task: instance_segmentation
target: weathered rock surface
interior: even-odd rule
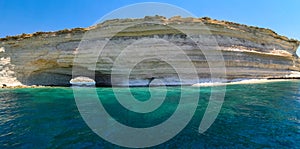
[[[32,34],[25,34],[0,39],[0,85],[5,84],[9,86],[20,85],[44,85],[69,86],[73,71],[75,77],[80,76],[94,78],[97,85],[110,85],[114,83],[118,85],[149,85],[149,83],[156,85],[167,84],[167,85],[192,84],[209,81],[216,76],[220,79],[226,79],[230,81],[239,79],[264,78],[298,78],[293,73],[300,71],[300,62],[295,50],[299,47],[299,41],[286,38],[277,34],[271,30],[222,21],[213,20],[208,18],[185,18],[175,17],[168,19],[158,16],[139,19],[120,19],[110,20],[88,28],[78,28],[53,32],[39,32]],[[221,73],[222,59],[226,68],[226,77]],[[213,56],[214,52],[208,51],[218,51],[224,57]],[[196,78],[192,73],[194,67],[198,78]],[[215,69],[216,75],[211,74],[210,69]],[[100,55],[97,51],[103,47]],[[76,65],[75,74],[72,66]],[[130,80],[126,83],[127,75]],[[187,57],[191,61],[186,61]]]

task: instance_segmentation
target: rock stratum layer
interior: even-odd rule
[[[213,20],[209,18],[189,18],[173,17],[168,19],[160,16],[155,16],[138,19],[121,19],[109,20],[88,28],[78,28],[53,32],[39,32],[32,34],[25,34],[0,39],[0,83],[10,86],[19,85],[45,85],[68,86],[72,78],[83,76],[91,78],[99,85],[128,85],[135,86],[152,84],[156,85],[167,84],[165,85],[193,84],[201,82],[207,82],[217,78],[232,81],[240,79],[283,78],[295,78],[294,73],[300,71],[300,62],[296,52],[300,41],[285,38],[268,29],[248,26],[230,22]],[[213,51],[221,53],[221,58],[217,55]],[[226,76],[221,72],[226,69]],[[211,69],[216,70],[212,76]],[[103,49],[100,54],[98,49]],[[225,69],[221,68],[224,63]],[[197,75],[196,79],[193,73]]]

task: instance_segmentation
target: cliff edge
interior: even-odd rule
[[[120,19],[108,20],[102,23],[86,28],[80,28],[68,29],[55,32],[39,32],[31,34],[24,34],[16,36],[10,36],[0,39],[0,85],[4,84],[8,86],[23,85],[36,85],[69,86],[71,79],[78,76],[72,76],[72,72],[74,64],[74,59],[78,53],[84,53],[84,57],[87,61],[80,64],[80,69],[84,72],[94,72],[95,76],[93,79],[97,85],[111,85],[112,66],[120,54],[126,47],[131,46],[131,51],[132,55],[128,60],[123,62],[122,68],[127,68],[127,64],[137,58],[139,53],[144,50],[164,49],[168,50],[169,44],[165,42],[148,42],[153,40],[170,42],[183,51],[188,57],[196,69],[198,78],[199,79],[189,78],[189,70],[183,70],[187,76],[186,85],[210,81],[211,77],[209,65],[207,62],[207,56],[203,50],[210,49],[216,50],[221,52],[226,71],[226,75],[220,77],[229,81],[241,79],[256,79],[299,78],[293,74],[300,71],[300,61],[296,53],[298,47],[300,42],[277,34],[272,30],[244,25],[225,21],[214,20],[206,17],[202,18],[184,18],[178,17],[167,18],[160,16],[156,16],[150,17],[149,16],[139,19]],[[149,59],[136,64],[129,77],[129,83],[125,84],[123,79],[116,80],[119,85],[142,86],[146,86],[156,79],[161,79],[160,83],[168,85],[179,85],[183,83],[178,76],[178,71],[173,69],[171,65],[163,61]],[[89,46],[106,43],[105,48],[100,57],[91,51],[80,46],[83,41],[88,41]],[[171,63],[184,67],[182,60],[174,58]],[[159,53],[163,56],[168,56],[172,51]],[[120,71],[115,76],[124,76],[124,72]],[[88,62],[96,56],[98,57],[96,62]],[[133,46],[130,45],[142,41],[140,44]],[[97,67],[89,67],[94,63]],[[85,76],[82,74],[83,77],[94,77],[92,76]]]

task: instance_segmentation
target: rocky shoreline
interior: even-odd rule
[[[280,78],[272,79],[253,79],[236,81],[228,82],[222,82],[224,83],[216,82],[197,83],[195,84],[189,85],[187,86],[200,87],[206,87],[228,85],[246,84],[255,84],[268,83],[277,82],[294,81],[300,81],[300,76],[296,78],[284,79],[278,79]],[[7,84],[2,84],[1,86],[0,84],[0,88],[5,89],[10,89],[27,88],[47,88],[52,87],[50,88],[61,87],[72,87],[72,85],[70,86],[47,86],[33,85],[29,86],[25,85],[9,86],[5,85]],[[77,84],[79,85],[75,85],[75,87],[102,87],[100,86],[95,86],[94,84],[88,85],[83,85]],[[107,87],[106,85],[105,87]]]
[[[205,82],[209,82],[213,79],[210,70],[215,68],[210,68],[205,53],[210,49],[214,49],[222,53],[223,62],[226,69],[226,75],[219,75],[219,79],[223,79],[227,82],[232,82],[239,79],[299,79],[299,75],[294,73],[300,71],[300,61],[296,53],[298,47],[300,42],[277,34],[273,30],[243,25],[231,22],[214,20],[206,17],[202,18],[185,18],[177,17],[167,18],[160,16],[147,17],[139,19],[119,19],[109,20],[94,26],[87,28],[81,28],[69,29],[53,32],[39,32],[31,34],[25,34],[0,38],[0,83],[2,88],[15,87],[66,86],[71,86],[70,81],[76,77],[87,77],[93,80],[97,86],[108,86],[112,85],[111,79],[113,65],[124,48],[129,47],[132,55],[123,62],[122,71],[116,71],[116,84],[119,86],[144,86],[165,84],[166,85],[180,85],[182,81],[187,85],[191,85]],[[124,82],[122,76],[126,75],[124,70],[130,69],[129,63],[136,60],[141,56],[150,56],[157,49],[166,50],[163,52],[159,51],[160,57],[168,57],[175,52],[168,48],[171,43],[183,51],[196,69],[197,79],[190,76],[190,71],[186,69],[187,64],[180,58],[168,59],[180,69],[175,71],[170,65],[162,61],[154,60],[147,60],[137,64],[130,73],[129,82]],[[86,61],[79,64],[82,75],[74,76],[73,70],[75,57],[80,51]],[[96,62],[91,61],[99,56],[94,54],[90,46],[105,43],[109,41],[105,51],[102,52],[102,56],[98,58]],[[93,35],[85,49],[81,49],[80,44],[83,39],[87,40],[86,35]],[[177,72],[182,72],[184,79],[179,80]],[[132,46],[130,45],[142,41],[142,44]],[[210,62],[217,66],[218,60]],[[154,41],[167,41],[170,43],[160,42],[149,42]],[[145,54],[142,50],[151,52]],[[120,30],[125,27],[128,27],[124,30]],[[97,67],[90,67],[95,64]],[[200,49],[197,45],[201,45]]]

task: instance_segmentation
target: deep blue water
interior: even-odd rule
[[[226,94],[221,111],[212,126],[203,134],[198,133],[198,128],[209,99],[210,93],[210,87],[183,87],[184,91],[189,93],[190,96],[200,92],[200,96],[198,106],[195,115],[188,125],[180,133],[170,140],[154,148],[300,148],[300,81],[289,81],[287,82],[278,82],[259,84],[255,84],[231,85],[227,86]],[[76,105],[72,88],[29,88],[25,89],[0,89],[0,148],[107,148],[121,148],[102,139],[89,128],[81,117]],[[135,127],[148,127],[156,125],[165,121],[171,116],[176,109],[182,90],[178,87],[168,87],[167,97],[163,104],[156,111],[143,115],[128,111],[121,106],[115,99],[111,88],[97,88],[97,93],[102,95],[101,100],[106,109],[118,122]],[[143,101],[148,99],[150,95],[148,88],[131,88],[132,94],[139,100]],[[122,87],[117,90],[122,91]]]

